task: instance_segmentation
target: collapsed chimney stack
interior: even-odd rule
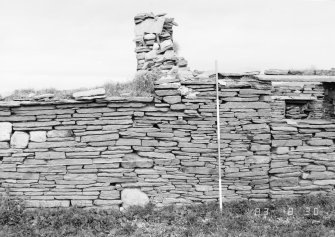
[[[155,68],[165,71],[169,71],[174,66],[183,67],[187,67],[187,61],[183,58],[177,56],[176,45],[173,40],[173,25],[177,26],[173,18],[168,18],[164,16],[167,14],[159,14],[155,15],[152,13],[142,13],[134,16],[135,26],[135,37],[136,49],[135,49],[137,60],[137,70],[151,70]]]

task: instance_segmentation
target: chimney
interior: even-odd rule
[[[137,15],[134,17],[135,25],[135,37],[136,49],[135,49],[137,61],[137,70],[147,70],[149,71],[156,68],[162,71],[170,71],[174,66],[183,67],[187,67],[187,61],[184,59],[177,56],[173,39],[173,25],[177,26],[173,18],[168,18],[164,16],[167,14],[159,14],[155,15],[152,13],[142,13]]]

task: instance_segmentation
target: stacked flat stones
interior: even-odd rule
[[[29,207],[79,206],[86,208],[101,208],[128,207],[131,200],[146,203],[150,200],[158,205],[194,203],[200,203],[218,200],[218,171],[216,126],[215,81],[211,73],[198,73],[175,68],[170,73],[155,82],[155,95],[151,97],[117,98],[111,97],[100,98],[101,94],[81,93],[78,100],[52,102],[1,102],[0,110],[0,192],[8,191],[11,195],[25,198]],[[285,110],[273,102],[278,99],[278,95],[271,95],[273,89],[270,82],[260,80],[250,74],[232,75],[220,74],[219,89],[221,128],[221,148],[223,173],[222,184],[224,201],[243,199],[261,200],[322,192],[329,194],[334,192],[335,178],[332,158],[334,154],[335,124],[330,120],[305,120],[285,119]]]
[[[283,114],[286,114],[286,118],[296,119],[313,118],[318,119],[331,116],[329,113],[324,113],[325,99],[325,90],[322,83],[318,82],[309,83],[301,82],[272,82],[272,99],[273,116],[277,115],[281,119]],[[286,101],[291,102],[286,104]],[[327,102],[332,104],[332,102]]]
[[[318,82],[273,82],[272,95],[272,119],[270,124],[272,139],[272,143],[271,168],[269,172],[271,189],[270,194],[270,198],[294,197],[309,194],[334,194],[334,176],[333,167],[335,163],[333,162],[334,152],[334,136],[335,128],[334,121],[330,120],[321,120],[321,118],[330,118],[334,116],[334,110],[327,109],[333,100],[331,87],[326,94],[325,86]],[[287,111],[285,114],[285,100],[308,101],[313,106],[309,116],[314,120],[308,119],[301,120],[294,116],[287,116]]]
[[[264,73],[266,75],[308,75],[327,76],[335,76],[335,68],[333,68],[329,70],[319,70],[315,69],[301,70],[289,70],[275,69],[265,70]]]
[[[271,169],[269,170],[271,191],[270,192],[271,198],[278,198],[299,196],[309,194],[334,194],[335,174],[334,148],[335,126],[334,122],[323,120],[282,120],[281,122],[277,121],[271,123],[272,145],[273,152],[271,158]]]
[[[135,37],[136,49],[135,49],[137,60],[137,70],[151,70],[154,68],[164,71],[170,70],[173,66],[177,65],[180,67],[186,67],[187,63],[185,59],[178,57],[176,53],[174,48],[173,37],[173,26],[178,24],[175,23],[173,18],[166,18],[165,14],[161,14],[155,15],[152,13],[144,13],[136,15],[134,19],[135,23],[135,31],[136,39]]]
[[[124,205],[123,193],[135,189],[159,204],[203,202],[217,200],[217,147],[215,113],[215,86],[213,78],[200,79],[189,72],[179,71],[157,81],[155,98],[106,98],[87,101],[51,102],[37,105],[33,103],[1,105],[0,155],[1,159],[0,168],[1,191],[8,189],[10,194],[26,198],[28,206],[35,207],[41,206],[52,207],[56,206],[109,207]],[[264,177],[268,168],[269,141],[260,138],[269,134],[268,129],[261,124],[268,114],[269,104],[257,101],[264,95],[269,93],[268,85],[254,79],[230,80],[220,87],[221,102],[228,102],[221,109],[223,138],[222,143],[223,153],[227,159],[224,164],[227,173],[224,182],[224,193],[226,200],[240,198],[265,198],[265,194],[251,196],[253,189],[265,191],[268,177]],[[258,183],[252,183],[253,179],[258,179]],[[250,145],[253,151],[248,151]]]
[[[213,138],[202,134],[198,129],[204,129],[205,122],[195,120],[183,109],[179,112],[170,110],[171,104],[150,97],[138,98],[113,98],[97,99],[89,102],[81,101],[62,103],[50,103],[43,105],[28,104],[5,107],[4,103],[1,108],[0,155],[1,159],[0,168],[1,191],[8,189],[10,194],[26,198],[28,206],[35,207],[43,206],[48,207],[76,205],[82,207],[113,207],[125,204],[121,194],[136,188],[156,202],[163,204],[201,202],[216,199],[213,189],[216,180],[215,157],[215,145],[207,145],[213,143]],[[209,157],[204,157],[194,164],[193,159],[198,159],[202,153]],[[191,150],[194,158],[189,157]],[[213,126],[213,121],[208,125]],[[190,132],[194,137],[194,143]]]

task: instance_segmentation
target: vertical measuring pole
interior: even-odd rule
[[[215,67],[216,85],[216,101],[217,127],[217,135],[218,153],[218,160],[219,178],[219,201],[220,211],[222,211],[222,186],[221,161],[220,141],[220,106],[219,95],[218,76],[218,63],[216,59],[215,61]]]

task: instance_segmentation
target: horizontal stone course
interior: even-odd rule
[[[239,109],[265,109],[270,108],[270,105],[268,103],[262,102],[250,102],[246,103],[242,102],[228,102],[224,104],[223,104],[221,108]]]
[[[98,135],[94,135],[82,136],[81,139],[82,142],[95,142],[102,141],[115,140],[119,138],[119,135],[115,133],[111,133],[113,134]]]
[[[273,140],[272,142],[272,146],[275,147],[286,147],[297,146],[301,146],[302,144],[302,140]]]

